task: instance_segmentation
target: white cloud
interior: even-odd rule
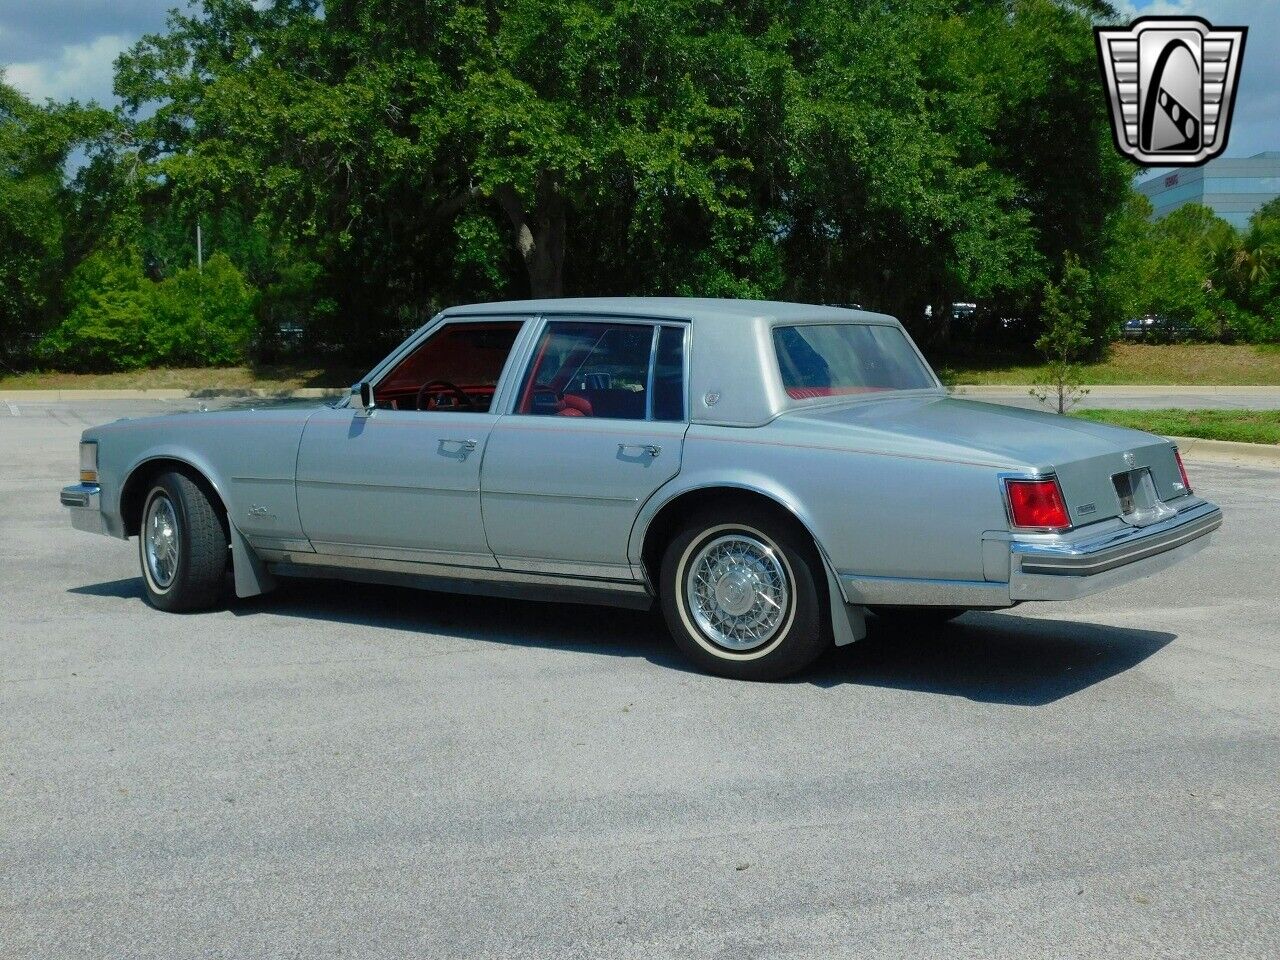
[[[1265,150],[1280,150],[1280,59],[1273,53],[1280,49],[1280,0],[1138,0],[1122,0],[1115,4],[1125,20],[1145,15],[1194,15],[1220,26],[1248,26],[1249,32],[1226,156],[1237,157],[1249,156]]]
[[[130,38],[111,34],[98,37],[89,42],[63,46],[59,55],[42,60],[10,64],[4,69],[5,81],[39,103],[46,99],[63,100],[74,98],[82,101],[93,100],[106,104],[113,103],[112,89],[114,60],[131,42]]]

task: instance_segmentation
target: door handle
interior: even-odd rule
[[[437,440],[441,445],[448,444],[456,444],[468,451],[474,451],[478,445],[478,441],[474,439],[440,438]]]
[[[625,455],[630,450],[635,450],[652,458],[656,458],[661,452],[661,446],[650,444],[638,444],[618,443],[619,452]]]

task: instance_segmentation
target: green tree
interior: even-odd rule
[[[255,311],[257,293],[224,253],[214,253],[204,265],[203,270],[191,266],[180,269],[157,285],[146,333],[148,348],[155,362],[179,366],[202,365],[228,365],[243,362],[257,329]]]
[[[1245,255],[1240,263],[1246,282],[1248,314],[1241,319],[1246,337],[1254,342],[1280,342],[1280,198],[1267,204],[1253,214],[1243,245]]]
[[[66,298],[69,309],[67,316],[42,339],[39,348],[41,357],[59,368],[98,371],[141,368],[156,360],[155,353],[148,341],[148,333],[153,323],[155,291],[153,283],[144,275],[140,257],[132,250],[103,250],[90,255],[74,271],[67,285]]]
[[[69,258],[68,221],[73,212],[74,197],[64,180],[64,167],[71,150],[99,135],[108,123],[108,114],[73,103],[36,107],[4,81],[0,71],[0,363],[23,362],[60,307],[60,293]]]
[[[853,6],[833,0],[675,0],[657,5],[618,0],[502,0],[484,5],[436,0],[293,0],[205,0],[121,57],[116,85],[131,113],[135,152],[120,159],[154,201],[185,226],[229,207],[264,229],[265,247],[317,265],[310,298],[370,346],[414,326],[443,302],[529,293],[692,293],[861,302],[898,313],[912,324],[961,295],[1035,308],[1047,268],[1071,247],[1091,266],[1103,255],[1095,235],[1124,193],[1127,170],[1110,145],[1089,26],[1107,5],[1031,0],[898,0]],[[278,260],[260,275],[229,253],[260,290],[269,291],[287,267]]]
[[[1228,282],[1239,238],[1231,225],[1201,205],[1189,204],[1160,219],[1144,225],[1141,221],[1150,216],[1150,204],[1135,195],[1129,202],[1126,224],[1117,228],[1099,286],[1126,306],[1126,316],[1157,314],[1167,318],[1181,327],[1196,330],[1204,340],[1224,336],[1224,310],[1230,309]]]
[[[1040,382],[1042,389],[1033,389],[1031,394],[1042,402],[1052,402],[1059,414],[1064,414],[1088,392],[1079,386],[1079,363],[1094,341],[1088,334],[1091,311],[1095,302],[1094,284],[1090,274],[1072,253],[1065,254],[1061,281],[1046,284],[1043,295],[1045,329],[1034,345],[1046,359],[1046,371]]]

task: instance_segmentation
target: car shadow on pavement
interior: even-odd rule
[[[1171,633],[1000,613],[970,612],[953,622],[925,630],[897,630],[869,617],[867,638],[848,647],[835,649],[789,682],[828,687],[864,685],[954,696],[993,704],[1039,706],[1058,701],[1134,667],[1176,639]],[[625,657],[641,657],[665,669],[696,672],[675,650],[659,614],[632,610],[450,594],[371,584],[305,579],[284,579],[276,591],[261,597],[231,601],[230,610],[238,617],[264,613],[375,628],[442,634],[469,640]],[[70,588],[72,594],[144,602],[141,578],[135,577]]]
[[[263,596],[232,601],[231,610],[238,616],[252,616],[262,612],[376,628],[443,634],[455,638],[521,647],[536,647],[622,657],[642,657],[666,669],[692,670],[674,648],[658,615],[653,612],[562,602],[546,602],[449,593],[369,583],[303,578],[281,578],[277,589]]]
[[[133,577],[69,588],[67,592],[78,595],[111,598],[144,600],[144,593],[141,575]]]
[[[859,684],[948,695],[994,704],[1041,706],[1068,697],[1134,667],[1176,639],[1175,634],[1074,621],[1021,616],[1009,613],[970,612],[953,622],[924,630],[894,629],[869,617],[867,638],[823,658],[799,679],[824,687]]]

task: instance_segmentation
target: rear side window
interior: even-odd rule
[[[789,397],[795,400],[873,392],[934,388],[937,384],[902,332],[894,326],[850,323],[774,327],[773,338],[783,384]]]
[[[658,327],[652,324],[579,321],[557,321],[548,323],[534,351],[533,359],[524,379],[516,410],[518,414],[636,420],[684,420],[684,376],[683,329]]]

